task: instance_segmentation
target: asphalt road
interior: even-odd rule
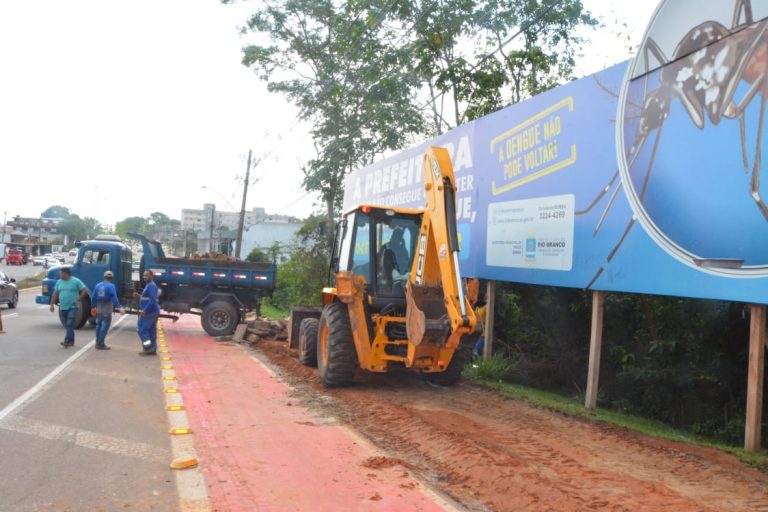
[[[36,290],[22,291],[18,310],[1,309],[5,333],[0,336],[0,512],[43,511],[179,510],[175,475],[168,465],[172,458],[159,360],[138,355],[139,344],[134,331],[135,317],[116,315],[107,343],[114,349],[107,351],[94,351],[92,343],[94,328],[89,326],[77,332],[75,348],[65,349],[59,346],[64,333],[56,315],[33,302]]]
[[[8,265],[3,262],[0,266],[0,270],[10,277],[19,281],[26,278],[35,276],[46,270],[41,266],[35,266],[31,264],[23,265]]]

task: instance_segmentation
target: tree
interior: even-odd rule
[[[117,222],[115,225],[115,233],[122,238],[126,238],[126,233],[131,232],[143,233],[145,231],[147,224],[147,219],[143,217],[133,216],[134,217],[129,217]]]
[[[573,33],[581,26],[594,26],[598,23],[584,8],[580,0],[424,0],[403,2],[401,12],[403,24],[412,28],[413,35],[408,42],[414,71],[422,78],[428,99],[425,103],[435,133],[439,133],[544,91],[572,78],[576,53],[584,41]]]
[[[270,263],[270,256],[265,251],[255,246],[246,258],[246,261],[256,263]]]
[[[245,48],[243,63],[256,70],[261,78],[269,82],[269,90],[284,94],[299,107],[299,118],[311,122],[317,155],[304,166],[306,190],[319,192],[325,204],[327,216],[332,220],[341,203],[344,177],[348,172],[370,163],[375,156],[387,150],[399,149],[415,134],[423,131],[423,119],[409,97],[417,79],[408,68],[408,48],[393,43],[397,33],[388,22],[394,21],[393,0],[322,2],[315,0],[279,0],[266,4],[249,19],[246,30],[269,36],[269,43],[251,45]]]
[[[58,205],[53,205],[48,208],[39,215],[43,218],[58,218],[65,219],[70,216],[71,212],[68,208]]]
[[[84,240],[90,238],[88,227],[82,218],[81,218],[76,214],[70,214],[59,224],[58,228],[59,232],[67,236],[72,241]]]

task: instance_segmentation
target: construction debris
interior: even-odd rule
[[[285,319],[273,320],[263,317],[257,317],[255,318],[248,318],[246,324],[240,324],[236,330],[235,341],[241,342],[246,341],[251,344],[266,340],[277,341],[287,341],[288,335],[288,321]]]
[[[229,256],[221,253],[213,252],[207,252],[202,254],[197,253],[191,256],[190,259],[197,260],[205,260],[228,261],[242,261],[237,258],[233,256]]]

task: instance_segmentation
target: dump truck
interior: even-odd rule
[[[297,307],[292,310],[291,335],[297,337],[299,359],[304,365],[318,366],[321,382],[329,388],[350,385],[358,369],[374,372],[387,372],[391,366],[419,369],[429,381],[448,386],[458,381],[480,331],[480,326],[467,298],[459,267],[459,244],[455,208],[455,180],[449,154],[445,149],[431,147],[424,154],[424,183],[427,200],[425,209],[394,208],[384,205],[361,205],[345,213],[339,224],[331,264],[335,285],[322,289],[322,308]]]
[[[167,313],[187,313],[199,315],[203,329],[210,335],[216,337],[231,334],[247,310],[259,310],[261,297],[270,296],[274,290],[276,269],[272,264],[204,259],[166,257],[161,243],[136,233],[128,233],[128,236],[140,242],[143,249],[139,267],[139,279],[145,270],[151,270],[155,275],[154,279],[160,290],[160,308]],[[92,240],[77,243],[78,252],[74,264],[56,267],[49,270],[42,284],[42,293],[35,298],[38,304],[49,304],[56,282],[59,278],[61,268],[68,267],[72,269],[72,275],[81,279],[91,293],[97,283],[102,281],[104,272],[110,269],[113,273],[113,280],[123,305],[130,305],[134,302],[133,293],[141,288],[141,282],[132,280],[132,267],[133,257],[131,248],[116,236],[100,236]],[[75,323],[76,328],[81,328],[90,318],[90,299],[85,299]],[[128,313],[135,313],[137,309],[128,307]]]

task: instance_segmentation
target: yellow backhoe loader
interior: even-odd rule
[[[426,204],[425,210],[393,208],[387,206],[361,205],[345,214],[340,223],[331,266],[335,276],[335,287],[322,289],[322,311],[296,307],[292,313],[292,331],[298,334],[299,359],[304,364],[319,367],[321,381],[329,387],[350,385],[358,368],[374,372],[386,372],[391,365],[419,369],[427,379],[437,384],[452,385],[458,380],[479,332],[475,315],[467,299],[459,268],[459,245],[455,209],[455,178],[447,150],[431,147],[425,151],[423,169]]]

